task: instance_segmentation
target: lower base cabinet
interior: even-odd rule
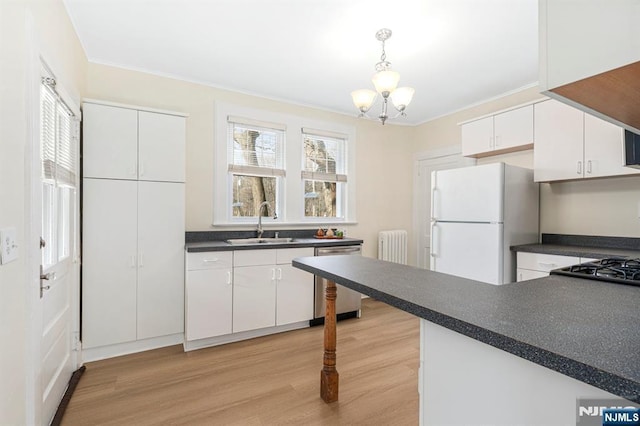
[[[260,265],[254,266],[234,267],[233,323],[233,332],[235,333],[269,327],[275,326],[276,286],[276,268],[272,265]]]
[[[596,259],[576,257],[572,256],[553,255],[540,253],[517,252],[517,267],[516,274],[518,282],[549,276],[550,271],[556,269],[596,260]]]
[[[186,253],[185,340],[192,341],[206,339],[309,321],[313,318],[314,288],[314,275],[291,266],[291,260],[297,257],[314,256],[314,248],[301,248],[242,250],[223,252],[208,252]]]

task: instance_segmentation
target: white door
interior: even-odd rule
[[[233,295],[232,268],[221,268],[219,269],[204,269],[187,271],[186,299],[185,332],[188,341],[229,334],[232,332],[232,307]]]
[[[40,88],[40,147],[32,151],[40,155],[39,179],[33,172],[34,182],[40,183],[32,190],[40,196],[33,196],[34,208],[39,210],[32,217],[42,219],[31,226],[41,235],[40,278],[40,299],[31,315],[37,321],[36,328],[38,332],[36,348],[36,418],[46,424],[50,423],[66,390],[73,371],[77,368],[79,360],[75,344],[78,340],[78,277],[79,268],[77,260],[78,248],[78,206],[77,175],[79,122],[72,118],[74,114],[64,105],[51,86],[45,81]]]
[[[461,127],[462,154],[468,156],[488,152],[494,149],[494,122],[493,116],[463,124]]]
[[[433,171],[439,170],[450,169],[472,164],[474,160],[462,157],[459,153],[423,158],[416,161],[414,181],[414,235],[416,235],[417,249],[417,266],[425,269],[429,268],[431,220],[431,175]]]
[[[138,121],[137,110],[89,103],[84,103],[83,110],[85,122],[83,129],[83,178],[137,179],[138,174],[137,166],[138,150]]]
[[[137,301],[137,340],[179,333],[184,331],[184,254],[185,234],[184,183],[151,182],[138,181],[138,262]]]
[[[83,179],[83,251],[82,310],[83,348],[90,348],[136,340],[136,302],[137,258],[137,181],[97,179]]]
[[[277,265],[277,278],[276,319],[276,325],[281,325],[309,320],[313,319],[314,313],[314,276],[308,272],[295,268],[291,265],[284,265]]]
[[[495,139],[494,148],[499,150],[533,143],[533,105],[519,108],[494,116]]]
[[[627,167],[624,167],[624,130],[620,127],[596,117],[585,113],[584,122],[584,146],[585,168],[585,177],[613,176],[617,175],[634,174],[640,173],[639,170]]]
[[[534,149],[534,181],[539,182],[582,178],[584,169],[583,162],[584,112],[554,100],[548,100],[534,105],[534,132],[535,136]]]
[[[138,143],[139,148],[138,167],[140,180],[151,181],[185,182],[185,117],[140,111],[138,115],[139,124]]]
[[[276,265],[262,265],[260,266],[234,267],[233,310],[233,333],[275,326],[276,284]]]
[[[432,177],[432,218],[441,221],[474,222],[503,222],[504,168],[504,164],[500,163],[489,164],[452,170],[436,171]]]
[[[503,284],[503,260],[502,256],[503,224],[453,223],[434,222],[432,232],[432,244],[431,269],[435,271],[492,284]]]

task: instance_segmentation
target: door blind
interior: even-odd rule
[[[77,153],[79,126],[78,121],[68,107],[62,101],[55,91],[51,78],[43,78],[41,88],[41,144],[42,178],[47,181],[54,182],[58,185],[76,187],[77,165]]]

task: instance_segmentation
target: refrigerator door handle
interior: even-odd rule
[[[432,190],[431,205],[431,212],[430,217],[431,215],[431,220],[434,221],[436,220],[435,214],[436,208],[435,210],[436,199],[437,189],[435,186]]]
[[[436,241],[437,240],[436,235],[436,229],[438,228],[437,223],[433,223],[432,225],[431,234],[431,242],[430,253],[431,257],[437,257],[437,252],[435,251]]]

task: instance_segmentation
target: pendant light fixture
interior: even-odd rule
[[[390,29],[384,28],[375,33],[376,39],[382,43],[382,54],[379,61],[375,66],[376,72],[373,77],[372,80],[376,90],[364,89],[353,91],[351,94],[353,102],[360,112],[359,117],[368,117],[367,113],[373,104],[378,94],[382,95],[383,101],[382,110],[378,118],[383,125],[389,117],[387,108],[389,97],[398,113],[393,118],[400,116],[406,116],[405,110],[411,101],[414,94],[414,89],[410,87],[397,87],[400,77],[398,72],[391,70],[391,63],[386,60],[385,41],[391,37],[392,33]]]

